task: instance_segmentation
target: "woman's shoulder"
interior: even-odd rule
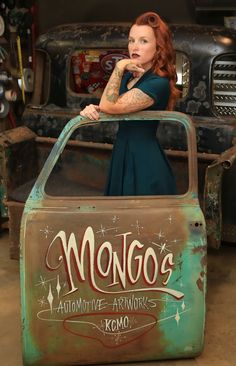
[[[138,88],[151,97],[155,102],[155,107],[157,106],[163,108],[161,109],[165,109],[166,105],[167,104],[170,92],[170,87],[169,80],[167,77],[163,77],[156,74],[150,71],[144,75],[144,77],[139,81],[141,82],[137,85],[137,89]]]
[[[145,85],[153,88],[154,89],[160,88],[169,90],[169,78],[167,77],[160,76],[156,74],[151,71],[150,71],[146,73],[142,79],[140,84],[144,86]]]
[[[146,71],[145,80],[152,80],[157,81],[159,82],[168,84],[169,82],[169,78],[167,77],[158,75],[151,71],[147,72]]]

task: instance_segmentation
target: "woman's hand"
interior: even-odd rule
[[[142,75],[145,71],[142,67],[142,66],[139,61],[140,60],[132,59],[123,59],[119,61],[118,61],[116,65],[116,66],[120,71],[124,71],[127,70],[135,74],[135,78],[136,77],[142,76]]]
[[[98,120],[100,115],[100,113],[99,115],[100,109],[98,105],[91,104],[87,106],[82,110],[80,111],[80,115],[87,118],[91,120]]]

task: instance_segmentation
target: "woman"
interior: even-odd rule
[[[128,47],[130,59],[123,59],[118,61],[102,95],[99,106],[91,104],[80,112],[81,116],[95,120],[99,119],[99,111],[111,114],[119,114],[135,112],[143,110],[173,110],[178,95],[178,91],[175,85],[176,81],[175,60],[170,31],[167,26],[156,13],[148,12],[138,17],[131,27],[129,34]],[[116,140],[113,150],[106,190],[106,195],[114,196],[119,195],[160,195],[176,193],[175,181],[167,159],[156,138],[156,132],[159,121],[130,121],[128,122],[120,122]]]

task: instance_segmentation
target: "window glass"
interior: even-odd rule
[[[105,190],[111,157],[112,151],[112,144],[69,140],[65,148],[55,166],[46,184],[45,191],[48,195],[55,196],[103,196]],[[166,156],[172,169],[176,182],[178,194],[185,194],[189,186],[188,157],[187,142],[187,137],[186,132],[182,124],[178,122],[168,121],[161,121],[157,130],[157,138],[162,148],[166,152]],[[178,149],[177,141],[181,141],[182,145],[187,149],[179,150],[175,149],[175,144]],[[125,120],[120,123],[127,123]],[[145,123],[152,123],[150,120]],[[109,122],[111,124],[116,122]],[[94,126],[90,126],[92,129]]]
[[[117,61],[124,58],[128,58],[128,54],[126,50],[112,49],[107,50],[105,49],[87,49],[85,50],[79,50],[73,53],[71,57],[71,67],[70,78],[71,84],[70,86],[72,91],[76,93],[88,94],[92,94],[100,97]]]
[[[95,96],[100,97],[117,61],[123,58],[129,57],[127,51],[119,49],[88,49],[84,50],[79,50],[73,53],[71,57],[70,78],[70,88],[73,92],[81,94],[89,94]],[[181,52],[176,52],[177,85],[181,92],[182,99],[187,95],[189,87],[189,61],[186,55]]]
[[[189,89],[189,81],[190,69],[190,65],[189,61],[187,57],[184,53],[178,51],[177,53],[176,51],[176,62],[177,82],[177,87],[180,89],[181,93],[181,97],[184,98],[187,96]]]

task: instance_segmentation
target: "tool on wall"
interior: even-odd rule
[[[0,37],[2,40],[0,48],[0,120],[7,116],[12,127],[16,125],[14,117],[14,110],[18,109],[21,117],[24,107],[33,91],[34,83],[34,51],[35,27],[34,23],[35,9],[35,0],[0,0]],[[18,103],[11,104],[16,101]]]
[[[22,99],[25,104],[25,87],[24,82],[23,69],[22,54],[21,45],[21,41],[20,36],[17,36],[17,47],[18,57],[19,67],[21,83]]]
[[[3,71],[3,72],[0,73],[0,118],[4,118],[8,115],[10,107],[9,101],[10,102],[13,97],[14,100],[15,96],[14,92],[12,89],[8,89],[8,87],[13,78],[9,77],[7,73]]]
[[[16,127],[16,124],[14,116],[11,110],[11,102],[15,102],[17,98],[17,93],[12,87],[12,77],[8,75],[9,74],[5,71],[1,71],[3,72],[0,72],[0,119],[4,119],[4,118],[8,117],[11,125],[11,127]]]
[[[0,118],[4,118],[7,117],[7,116],[9,112],[10,106],[9,107],[9,102],[4,99],[3,99],[1,100],[0,101]]]

